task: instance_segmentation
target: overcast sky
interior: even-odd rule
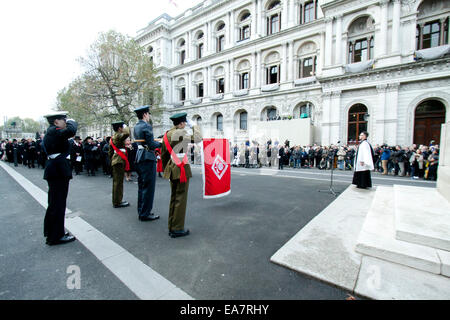
[[[166,13],[174,17],[203,1],[200,0],[15,0],[13,1],[0,1],[0,40],[2,44],[0,51],[0,124],[3,124],[4,117],[18,116],[22,118],[28,117],[38,120],[41,116],[50,112],[55,105],[57,92],[66,86],[81,73],[77,58],[85,55],[88,48],[96,39],[99,33],[112,29],[130,36],[135,36],[138,30],[147,26],[150,21],[162,14]]]

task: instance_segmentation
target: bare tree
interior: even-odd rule
[[[84,69],[84,73],[67,87],[60,91],[57,98],[57,109],[69,111],[72,117],[76,118],[82,125],[101,124],[108,124],[115,120],[121,120],[128,124],[135,116],[133,109],[140,105],[151,104],[153,117],[158,118],[162,112],[159,106],[162,99],[162,93],[153,63],[143,48],[138,45],[133,39],[114,31],[110,31],[105,33],[101,33],[98,38],[91,46],[86,57],[81,57],[79,61]]]

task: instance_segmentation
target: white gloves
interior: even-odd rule
[[[123,127],[124,128],[128,127],[127,126],[124,122]]]
[[[190,127],[188,128],[192,128],[195,124],[192,120],[189,119],[187,122],[187,125]]]

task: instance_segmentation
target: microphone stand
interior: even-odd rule
[[[328,189],[324,190],[318,190],[318,192],[324,192],[333,194],[336,198],[340,192],[335,191],[333,188],[333,176],[335,159],[336,151],[332,151],[331,153],[332,159],[331,164],[330,183],[330,185]],[[340,141],[338,141],[338,149],[340,145]]]

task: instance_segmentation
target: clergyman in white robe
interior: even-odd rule
[[[370,171],[374,170],[373,155],[373,150],[370,144],[367,140],[368,134],[361,133],[360,137],[361,142],[358,148],[355,158],[354,169],[355,167],[352,184],[354,184],[359,188],[365,188],[372,187],[372,184]],[[364,134],[364,137],[361,136]]]

